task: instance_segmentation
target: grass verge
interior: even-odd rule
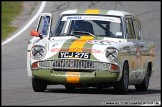
[[[16,16],[20,14],[23,8],[23,2],[19,1],[2,1],[1,4],[1,19],[2,17],[1,22],[2,22],[1,24],[2,30],[1,39],[2,37],[1,41],[5,40],[7,37],[17,29],[17,27],[11,26],[11,23],[14,19],[15,21]]]

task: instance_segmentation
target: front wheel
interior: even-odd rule
[[[65,87],[66,89],[70,91],[75,90],[76,87],[75,86],[70,84],[66,84]]]
[[[115,84],[114,89],[116,93],[121,94],[126,94],[128,90],[129,80],[129,67],[127,62],[125,62],[123,68],[123,72],[121,80]]]
[[[32,86],[34,91],[37,92],[44,92],[47,86],[46,82],[35,78],[32,78]]]

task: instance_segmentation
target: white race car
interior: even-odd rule
[[[36,30],[31,31],[30,35],[34,37],[29,41],[27,55],[27,66],[28,76],[32,78],[32,84],[34,92],[42,92],[46,90],[47,85],[51,85],[60,84],[65,85],[66,89],[72,89],[84,87],[95,87],[98,89],[109,87],[113,87],[115,91],[120,94],[126,94],[128,90],[128,85],[135,85],[136,90],[142,91],[146,91],[149,85],[149,80],[154,70],[155,50],[154,43],[149,41],[145,41],[142,35],[141,22],[136,16],[130,13],[122,11],[112,10],[108,10],[90,9],[84,10],[79,9],[75,10],[68,10],[61,13],[56,26],[54,30],[50,28],[52,28],[52,13],[41,13]]]

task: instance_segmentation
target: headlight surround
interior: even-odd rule
[[[45,55],[45,48],[43,46],[37,45],[38,46],[34,46],[31,51],[32,57],[33,59],[38,60],[42,59]]]
[[[115,60],[118,56],[118,50],[116,48],[112,47],[108,47],[107,49],[106,47],[105,54],[106,58],[108,58],[108,60]]]

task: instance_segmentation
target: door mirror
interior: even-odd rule
[[[30,35],[35,37],[39,37],[40,33],[34,30],[33,29],[30,33]]]
[[[38,32],[34,30],[33,29],[30,33],[30,35],[36,37],[40,37],[40,39],[42,39],[42,35]]]
[[[122,32],[116,32],[116,37],[122,37]]]

